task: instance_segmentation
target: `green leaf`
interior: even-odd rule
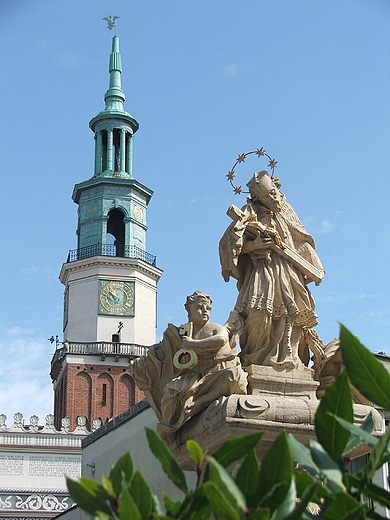
[[[240,468],[235,479],[236,484],[243,494],[246,499],[248,507],[253,508],[257,505],[258,499],[256,492],[257,492],[259,469],[259,463],[254,448],[249,451]]]
[[[94,519],[97,520],[113,520],[113,516],[111,515],[109,515],[101,511],[97,511],[95,514]]]
[[[148,518],[152,511],[154,506],[153,496],[151,491],[147,483],[139,470],[136,470],[135,472],[129,488],[129,492],[138,508],[141,514],[141,518]]]
[[[119,516],[119,520],[141,520],[142,516],[134,500],[127,489],[125,488],[121,494],[119,498],[118,512]]]
[[[164,494],[163,497],[163,501],[165,510],[167,515],[176,518],[180,510],[182,503],[181,501],[173,501],[171,498]]]
[[[315,428],[317,439],[334,461],[340,458],[351,434],[342,427],[334,416],[340,417],[352,423],[354,418],[351,393],[347,374],[344,370],[335,382],[330,385],[326,390],[321,400],[315,415]]]
[[[234,507],[238,507],[239,510],[246,511],[247,507],[245,499],[241,491],[221,464],[212,457],[207,455],[207,460],[209,464],[209,469],[210,481],[216,484],[218,487],[224,494]]]
[[[188,451],[192,459],[198,466],[202,464],[204,457],[203,451],[202,450],[200,446],[196,441],[192,440],[188,440],[186,444],[187,446]]]
[[[293,461],[299,465],[299,466],[307,471],[317,479],[321,479],[320,471],[318,467],[315,463],[312,457],[309,449],[297,440],[295,438],[292,434],[288,434],[288,439]]]
[[[242,437],[234,438],[228,440],[218,451],[213,454],[214,459],[218,461],[222,466],[226,468],[230,464],[240,459],[245,456],[248,452],[250,450],[256,446],[264,434],[264,432],[258,432],[253,434]]]
[[[365,444],[371,447],[375,447],[378,442],[378,438],[375,437],[371,434],[374,429],[374,424],[371,411],[363,423],[358,427],[353,424],[338,417],[335,417],[341,426],[347,430],[351,433],[350,439],[345,447],[343,452],[343,456],[349,453],[361,444]]]
[[[251,520],[269,520],[271,517],[270,512],[268,508],[258,507],[253,513],[252,512],[248,518]]]
[[[374,474],[383,464],[384,460],[388,460],[389,455],[387,451],[390,438],[390,429],[387,428],[383,436],[379,438],[379,441],[372,451],[368,460],[366,466],[363,471],[361,478],[361,486],[363,486],[373,478]],[[360,490],[364,489],[360,486]],[[359,474],[360,477],[360,471]]]
[[[313,501],[313,498],[315,494],[316,484],[311,484],[313,485],[308,486],[303,494],[300,499],[296,501],[294,509],[282,519],[284,520],[301,520],[303,515],[306,511],[307,505],[308,507],[309,502]]]
[[[390,493],[384,489],[370,482],[368,482],[363,490],[364,495],[370,498],[374,501],[380,504],[389,509],[390,509]]]
[[[353,474],[347,472],[348,473],[344,473],[343,478],[343,480],[346,486],[348,491],[352,494],[353,494],[359,489],[360,479],[361,478],[358,478],[356,474],[352,475]]]
[[[390,451],[387,449],[384,453],[379,463],[379,467],[381,467],[385,464],[390,461]],[[388,447],[389,449],[389,446]]]
[[[127,486],[130,482],[133,474],[133,462],[129,452],[127,452],[119,458],[115,465],[112,467],[109,478],[112,484],[113,489],[116,495],[118,495],[122,492],[123,480]]]
[[[215,482],[209,481],[203,485],[204,492],[212,507],[215,513],[218,513],[215,515],[218,519],[218,514],[223,516],[222,517],[227,520],[242,520],[241,511],[238,505],[231,502],[230,498],[226,496],[224,492]]]
[[[112,512],[108,504],[110,499],[110,497],[102,486],[96,482],[92,480],[84,478],[77,481],[67,478],[66,479],[67,487],[72,500],[82,509],[93,516],[98,509],[110,515]]]
[[[310,449],[311,455],[314,461],[317,465],[321,473],[326,479],[328,482],[328,487],[335,493],[339,491],[344,491],[345,487],[342,480],[343,475],[338,464],[330,457],[324,449],[318,442],[311,440],[310,443]]]
[[[113,498],[116,496],[112,485],[111,481],[106,478],[105,475],[102,475],[102,484],[107,493]]]
[[[332,501],[325,511],[324,516],[325,520],[340,520],[345,518],[349,513],[356,514],[356,520],[360,518],[359,512],[363,512],[363,505],[351,496],[344,492],[339,492],[336,496],[334,501]]]
[[[189,493],[185,498],[180,509],[179,513],[180,514],[176,517],[185,520],[208,520],[212,513],[212,508],[209,502],[204,493],[203,487],[200,487]]]
[[[296,484],[298,497],[302,499],[305,494],[307,489],[314,485],[315,487],[314,493],[311,499],[311,501],[317,504],[321,503],[323,499],[329,500],[333,500],[333,495],[323,486],[321,482],[316,480],[309,474],[307,472],[297,469],[293,471]]]
[[[386,520],[386,517],[384,517],[375,512],[376,511],[370,510],[368,510],[364,513],[366,513],[366,518],[369,518],[375,520]]]
[[[145,428],[147,438],[151,451],[161,464],[162,468],[168,477],[183,493],[187,494],[188,492],[185,476],[171,452],[164,442],[155,431],[148,428]]]
[[[292,476],[290,485],[286,495],[284,499],[280,505],[276,508],[272,517],[272,520],[283,520],[293,512],[295,508],[297,501],[297,494],[295,482],[294,477]]]
[[[158,518],[161,516],[163,516],[164,513],[159,500],[157,496],[156,495],[152,495],[154,505],[153,509],[155,512]]]
[[[381,363],[375,358],[373,354],[362,345],[358,339],[354,336],[341,324],[340,333],[340,346],[344,364],[350,379],[354,386],[367,398],[387,410],[390,410],[390,375]]]
[[[390,493],[370,482],[366,482],[363,486],[362,479],[363,472],[360,471],[357,475],[353,475],[347,472],[344,476],[344,481],[347,487],[349,494],[353,496],[358,496],[362,493],[368,498],[386,507],[390,506]],[[371,510],[366,510],[367,518],[382,518],[377,515]],[[363,490],[360,492],[359,490]]]
[[[262,507],[269,507],[272,512],[279,506],[284,499],[290,487],[293,472],[291,455],[286,433],[283,431],[277,438],[266,453],[261,464],[258,480],[258,487],[257,491],[259,502]]]

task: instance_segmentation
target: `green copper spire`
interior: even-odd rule
[[[119,38],[114,35],[112,43],[112,51],[110,55],[109,69],[110,77],[110,84],[105,96],[105,100],[106,106],[105,111],[124,111],[124,106],[125,96],[121,86],[121,71],[122,73],[121,57],[119,49]]]
[[[95,160],[94,177],[132,178],[132,139],[139,126],[137,121],[124,109],[125,96],[121,84],[121,76],[122,68],[118,37],[114,36],[112,40],[112,51],[110,55],[109,68],[110,79],[109,86],[104,98],[106,108],[90,121],[89,126],[95,134]]]
[[[75,185],[72,197],[74,202],[79,205],[77,234],[78,238],[77,257],[79,259],[95,256],[109,256],[113,254],[123,257],[145,259],[146,241],[146,214],[149,201],[153,193],[150,189],[138,182],[132,175],[132,147],[133,135],[138,129],[138,123],[124,108],[125,97],[121,84],[121,57],[119,49],[119,38],[115,35],[112,40],[112,50],[109,63],[109,72],[110,76],[109,87],[105,95],[105,108],[88,123],[95,136],[95,152],[94,173],[92,178]],[[107,21],[113,26],[115,19],[110,16]],[[109,243],[114,236],[115,244]]]

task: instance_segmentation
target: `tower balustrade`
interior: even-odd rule
[[[67,259],[67,263],[95,256],[115,256],[125,258],[139,259],[153,266],[156,266],[156,256],[149,253],[134,245],[121,245],[97,243],[89,246],[69,251]]]

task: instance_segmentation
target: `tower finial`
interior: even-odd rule
[[[111,176],[113,172],[126,178],[132,178],[132,137],[139,127],[138,123],[129,113],[124,110],[125,95],[122,89],[121,82],[122,65],[121,64],[121,56],[119,46],[119,39],[115,34],[112,39],[112,49],[109,61],[109,87],[104,96],[105,104],[104,110],[91,120],[89,125],[91,129],[95,134],[96,139],[95,152],[95,171],[94,176]],[[112,19],[111,14],[108,20]]]
[[[106,21],[107,21],[107,27],[110,31],[111,30],[114,28],[116,28],[116,20],[120,18],[118,16],[114,16],[114,18],[110,13],[109,17],[106,17],[102,19]]]
[[[115,110],[124,111],[123,104],[125,100],[125,96],[121,86],[121,71],[122,73],[121,57],[119,49],[119,38],[115,35],[112,40],[112,51],[110,55],[109,66],[110,81],[109,88],[105,94],[106,110]]]

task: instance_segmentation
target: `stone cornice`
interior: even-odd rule
[[[1,493],[4,494],[10,493],[15,494],[35,494],[33,493],[40,494],[65,495],[68,497],[69,493],[67,489],[57,489],[59,490],[54,489],[22,488],[1,488]]]
[[[11,448],[13,452],[27,452],[31,453],[32,448],[37,449],[40,451],[50,453],[57,453],[59,447],[63,453],[76,454],[81,454],[81,438],[77,445],[78,446],[70,446],[62,443],[49,445],[45,445],[33,443],[29,444],[17,444],[2,442],[1,436],[0,439],[1,445],[0,449],[0,453],[8,452]]]
[[[66,417],[62,419],[62,426],[61,430],[57,430],[54,425],[54,414],[48,414],[45,418],[45,426],[38,425],[39,417],[35,415],[31,416],[29,425],[24,425],[23,415],[18,411],[13,417],[13,424],[8,428],[6,424],[7,416],[0,413],[0,445],[10,444],[15,445],[36,445],[49,446],[79,446],[81,438],[91,433],[86,427],[86,418],[82,416],[77,417],[77,427],[72,431],[70,431],[70,420]],[[52,444],[53,438],[58,440],[57,444]]]
[[[96,267],[101,267],[134,269],[144,273],[152,278],[157,282],[161,276],[163,271],[162,270],[147,263],[142,260],[122,257],[96,256],[63,264],[59,277],[60,281],[65,285],[67,285],[70,273],[78,272],[90,269]]]

